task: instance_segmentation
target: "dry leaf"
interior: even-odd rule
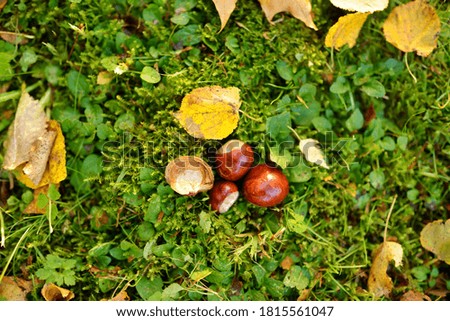
[[[14,277],[5,276],[1,281],[0,286],[0,300],[5,299],[8,301],[26,301],[26,296],[32,289],[33,285],[31,281],[27,281],[23,279]]]
[[[34,189],[51,184],[57,184],[67,177],[66,164],[66,159],[65,140],[60,126],[58,122],[51,119],[48,123],[48,132],[52,132],[56,134],[55,139],[47,160],[47,165],[41,179],[38,184],[35,184],[25,172],[26,165],[19,166],[17,179],[29,187]]]
[[[323,151],[318,147],[319,142],[317,140],[313,139],[302,139],[304,140],[300,140],[299,146],[300,150],[308,161],[316,164],[327,169],[329,169],[329,167],[326,162],[325,159]]]
[[[448,264],[450,264],[450,218],[445,223],[441,220],[434,221],[426,225],[421,232],[420,237],[420,241],[423,247],[428,250],[432,252],[436,255],[439,260],[443,260]]]
[[[0,37],[7,42],[15,45],[19,44],[22,45],[28,43],[27,37],[24,35],[19,33],[3,31],[0,31]],[[1,6],[1,2],[0,4]],[[1,11],[1,7],[0,9]]]
[[[310,28],[317,30],[317,28],[314,23],[313,20],[311,4],[310,0],[282,0],[284,1],[276,0],[259,0],[261,7],[265,14],[267,19],[271,22],[273,17],[278,13],[283,12],[288,12],[298,19],[302,21]]]
[[[431,301],[430,297],[422,293],[411,290],[402,295],[400,299],[400,301]]]
[[[0,0],[0,12],[2,10],[7,3],[7,0]]]
[[[108,84],[113,80],[114,76],[113,74],[107,71],[101,71],[97,76],[97,84],[99,85],[103,85]]]
[[[418,55],[426,57],[437,47],[437,41],[440,30],[440,21],[433,7],[423,0],[417,0],[396,7],[392,11],[383,25],[383,30],[386,40],[397,48],[405,52],[409,52],[416,51]]]
[[[49,189],[49,185],[44,185],[44,186],[34,189],[33,194],[33,201],[29,204],[28,205],[23,212],[25,214],[45,214],[47,210],[47,207],[41,208],[37,206],[37,201],[40,194],[47,195]]]
[[[195,138],[208,139],[223,139],[230,135],[237,126],[239,118],[239,110],[241,103],[239,95],[239,89],[235,87],[224,88],[217,86],[213,86],[194,89],[191,93],[187,95],[183,98],[180,110],[175,115],[175,116],[188,133]]]
[[[289,270],[293,264],[294,263],[292,258],[289,255],[285,257],[282,261],[280,265],[284,270]]]
[[[52,283],[45,283],[41,291],[42,296],[43,296],[46,301],[68,301],[74,298],[75,296],[73,292],[64,288],[59,287]]]
[[[130,299],[130,298],[127,293],[126,290],[121,290],[119,293],[109,300],[110,301],[129,301]]]
[[[358,37],[359,33],[369,14],[370,13],[354,13],[352,14],[348,14],[344,16],[339,18],[338,22],[331,27],[326,36],[325,43],[326,47],[332,47],[338,50],[346,44],[351,48],[356,44],[356,40]]]
[[[6,151],[3,168],[7,170],[13,170],[20,165],[29,161],[31,156],[31,152],[34,144],[37,140],[45,134],[48,120],[42,107],[38,101],[32,98],[29,94],[24,91],[19,101],[15,119],[8,131],[8,137],[5,143]]]
[[[237,0],[213,0],[214,3],[217,11],[218,11],[221,22],[221,27],[219,32],[222,31],[235,8]]]
[[[376,297],[387,296],[391,293],[393,286],[392,280],[387,274],[387,270],[390,262],[393,261],[396,268],[402,264],[403,251],[402,246],[398,243],[394,242],[384,241],[374,252],[372,266],[370,270],[368,282],[368,290]]]
[[[369,12],[380,11],[386,9],[389,3],[389,0],[330,0],[333,5],[337,7],[345,10],[361,12]]]

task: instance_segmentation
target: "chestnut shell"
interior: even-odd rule
[[[226,143],[217,151],[216,156],[216,161],[217,171],[220,176],[224,179],[230,181],[236,181],[242,178],[250,169],[254,161],[254,153],[250,145],[239,140],[231,140]]]
[[[251,169],[244,180],[242,189],[244,198],[255,205],[263,207],[271,207],[281,203],[289,193],[289,184],[285,175],[278,168],[271,167],[266,164],[260,164]]]

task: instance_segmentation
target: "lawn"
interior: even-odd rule
[[[257,1],[239,1],[224,30],[212,0],[9,1],[0,12],[0,29],[13,35],[0,41],[0,164],[4,159],[8,127],[13,123],[21,91],[25,87],[34,98],[41,100],[48,116],[60,124],[65,140],[67,178],[49,189],[42,201],[47,210],[41,215],[23,213],[33,199],[33,190],[17,180],[12,172],[0,170],[0,225],[3,245],[0,249],[0,278],[14,277],[30,284],[25,296],[30,300],[44,300],[40,292],[45,283],[54,283],[75,293],[74,300],[108,300],[120,293],[136,300],[400,300],[408,293],[432,300],[450,299],[450,266],[420,245],[420,233],[428,222],[448,219],[450,211],[450,7],[446,1],[430,0],[442,23],[437,47],[427,58],[400,51],[385,40],[381,26],[395,6],[409,1],[392,0],[386,10],[373,13],[365,23],[355,46],[332,50],[323,44],[328,30],[345,13],[325,0],[312,1],[316,32],[288,13],[277,14],[270,25]],[[251,204],[242,197],[226,212],[220,215],[211,209],[207,192],[185,197],[173,191],[164,178],[165,165],[182,154],[201,157],[213,166],[214,153],[229,139],[239,139],[251,145],[256,155],[255,163],[271,162],[278,165],[289,181],[289,194],[281,204],[267,208]],[[232,134],[224,140],[197,139],[189,135],[173,115],[180,109],[182,99],[194,89],[207,86],[238,87],[242,103],[239,122]],[[394,285],[390,294],[377,297],[367,287],[374,251],[382,243],[391,206],[386,239],[400,244],[403,250],[402,266],[389,265],[388,273]],[[299,147],[299,138],[318,140],[328,162],[329,169],[307,162]]]

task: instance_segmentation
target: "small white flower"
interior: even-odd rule
[[[127,65],[124,63],[120,63],[115,67],[114,72],[114,73],[120,75],[127,71],[128,71],[128,65]]]

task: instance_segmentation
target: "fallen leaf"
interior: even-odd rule
[[[47,207],[41,208],[37,206],[38,200],[38,198],[40,194],[47,195],[49,187],[49,185],[45,185],[34,189],[33,194],[33,198],[32,202],[28,204],[28,205],[23,212],[25,214],[45,214],[47,210]]]
[[[386,40],[397,48],[404,52],[409,52],[416,51],[418,55],[425,57],[429,55],[437,46],[437,41],[440,30],[440,20],[436,13],[435,9],[424,0],[417,0],[396,7],[392,11],[383,25],[383,30]]]
[[[338,22],[331,27],[328,32],[325,39],[325,45],[328,47],[332,47],[338,50],[343,46],[347,44],[349,48],[352,48],[355,44],[361,29],[367,18],[370,13],[355,13],[349,14],[339,18]]]
[[[15,301],[27,301],[26,296],[32,289],[33,283],[30,281],[15,277],[6,276],[1,280],[0,287],[0,300]]]
[[[176,118],[190,135],[196,138],[207,139],[223,139],[230,135],[237,126],[239,118],[239,110],[241,103],[239,95],[239,89],[235,87],[224,88],[217,86],[213,86],[194,89],[191,93],[187,94],[183,99],[179,112],[175,113]]]
[[[365,13],[366,12],[382,11],[382,10],[386,9],[389,3],[389,0],[330,0],[333,5],[337,7],[345,10],[361,12]]]
[[[438,259],[444,261],[448,264],[450,264],[450,219],[448,219],[444,224],[442,220],[438,220],[430,223],[425,226],[421,232],[420,237],[420,241],[423,247],[428,250],[432,252],[436,255]]]
[[[127,293],[126,290],[121,290],[119,293],[109,300],[110,301],[129,301],[130,299],[130,298]]]
[[[13,170],[20,165],[29,161],[31,156],[31,152],[34,144],[39,138],[45,134],[47,126],[48,119],[40,103],[24,91],[19,101],[15,118],[13,123],[8,130],[8,137],[5,143],[6,151],[3,166],[4,169],[9,170]]]
[[[22,45],[28,43],[27,37],[24,35],[19,33],[3,31],[0,31],[0,37],[7,42],[15,45],[19,44]],[[1,2],[0,5],[1,6]]]
[[[97,76],[97,84],[99,85],[103,85],[108,84],[113,80],[114,76],[111,72],[107,71],[101,71]]]
[[[307,161],[314,163],[323,167],[329,170],[329,166],[327,165],[323,151],[318,147],[319,142],[317,140],[313,139],[302,139],[304,140],[300,140],[299,145],[300,150],[304,155]]]
[[[34,189],[51,184],[57,184],[67,177],[66,162],[65,140],[60,126],[58,122],[54,120],[49,120],[47,131],[55,134],[54,142],[46,162],[47,166],[44,169],[41,180],[36,184],[25,171],[26,165],[22,165],[18,167],[18,172],[17,179],[29,187]]]
[[[280,265],[284,270],[289,270],[293,264],[294,263],[292,258],[289,255],[285,257],[282,261]]]
[[[391,278],[387,274],[387,270],[390,262],[393,261],[396,268],[402,264],[403,250],[401,245],[395,242],[385,241],[374,251],[372,264],[369,275],[368,286],[369,291],[376,297],[389,296],[393,288],[393,283]]]
[[[237,0],[213,0],[215,6],[217,11],[218,11],[221,22],[221,27],[219,31],[219,32],[222,31],[230,17],[236,6],[236,4]]]
[[[269,22],[271,22],[273,17],[278,13],[283,12],[288,12],[298,19],[305,23],[308,27],[317,30],[317,28],[314,23],[313,20],[311,4],[310,0],[282,0],[284,1],[276,0],[259,0],[261,6],[264,13]]]
[[[7,3],[7,0],[0,0],[0,12],[2,10]]]
[[[69,290],[55,285],[56,284],[50,283],[45,283],[41,291],[42,296],[43,296],[46,301],[68,301],[74,298],[75,296],[73,292]]]
[[[422,293],[416,291],[410,290],[402,295],[400,299],[400,301],[431,301],[430,297]]]

